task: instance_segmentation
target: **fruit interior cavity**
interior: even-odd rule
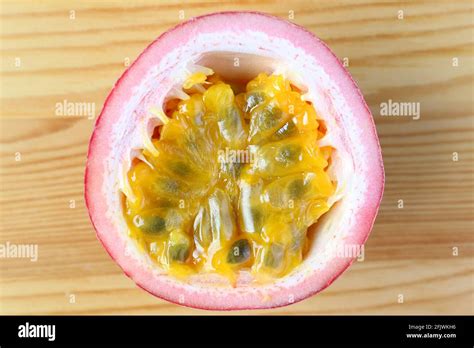
[[[155,128],[151,138],[133,161],[127,176],[129,190],[125,192],[123,210],[131,235],[158,266],[179,277],[200,273],[218,272],[234,283],[240,270],[249,270],[256,279],[263,281],[284,276],[300,265],[309,247],[307,231],[333,205],[336,185],[328,174],[333,148],[319,144],[326,132],[325,124],[317,114],[312,104],[304,100],[303,91],[279,74],[258,73],[251,59],[244,59],[246,75],[227,75],[225,80],[212,70],[201,67],[184,81],[183,90],[176,91],[165,103],[164,110],[152,110],[164,124]],[[232,56],[221,53],[223,67]],[[206,63],[213,56],[204,56],[199,63]],[[219,65],[214,64],[213,69],[220,71]],[[267,60],[266,65],[272,67],[272,62]]]

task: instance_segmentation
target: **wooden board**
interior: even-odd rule
[[[378,218],[365,250],[365,261],[356,263],[326,291],[297,304],[265,312],[299,314],[473,314],[473,68],[472,3],[468,1],[420,1],[416,2],[354,1],[182,1],[73,1],[2,1],[0,15],[1,70],[0,75],[0,243],[37,244],[39,249],[38,262],[11,258],[0,258],[0,314],[93,314],[104,313],[209,314],[158,300],[134,285],[110,258],[95,237],[83,200],[83,178],[88,142],[95,121],[84,117],[57,116],[54,105],[63,101],[95,103],[97,115],[112,86],[126,68],[155,37],[185,18],[220,10],[261,10],[286,18],[293,13],[294,22],[304,26],[326,41],[340,58],[348,57],[348,68],[361,88],[373,113],[382,145],[386,172],[386,190]],[[380,116],[380,104],[389,100],[400,102],[420,102],[421,119]],[[453,153],[457,153],[458,160],[453,162]]]

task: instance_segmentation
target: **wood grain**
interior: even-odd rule
[[[420,1],[414,2],[368,1],[285,1],[180,1],[151,2],[47,1],[2,1],[0,7],[1,68],[0,73],[0,242],[39,244],[38,262],[21,259],[0,259],[0,314],[83,314],[122,313],[207,314],[211,313],[185,308],[156,299],[134,285],[110,258],[97,240],[88,218],[83,199],[83,177],[88,141],[95,122],[84,117],[56,116],[54,104],[64,101],[95,103],[98,112],[113,84],[125,69],[125,60],[133,61],[150,42],[168,28],[180,22],[179,10],[189,17],[222,10],[259,10],[287,18],[290,11],[294,11],[294,22],[304,26],[326,41],[340,58],[349,58],[349,70],[361,88],[373,113],[382,146],[386,172],[386,190],[378,218],[365,250],[365,261],[356,263],[329,288],[320,294],[297,304],[265,312],[269,314],[373,314],[473,314],[473,214],[474,208],[473,171],[473,42],[472,3],[468,1]],[[380,103],[388,100],[421,102],[421,119],[380,116]],[[453,152],[458,152],[459,160],[453,162]],[[69,19],[71,10],[75,10],[75,19]],[[459,66],[453,66],[453,58],[458,58]],[[403,304],[397,301],[400,294],[404,296]],[[397,208],[401,198],[405,208]],[[74,295],[76,303],[70,303],[70,295]],[[405,19],[397,18],[401,9]],[[71,200],[75,200],[75,208],[70,208]],[[21,161],[14,160],[20,152]]]

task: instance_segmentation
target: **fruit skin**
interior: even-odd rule
[[[306,274],[300,273],[268,285],[257,287],[242,286],[246,281],[245,277],[235,288],[199,284],[193,280],[188,284],[162,274],[155,274],[143,259],[129,251],[129,242],[124,231],[120,229],[121,212],[110,204],[118,199],[113,191],[119,188],[107,163],[126,156],[117,154],[118,150],[110,145],[119,138],[124,147],[131,146],[128,133],[116,134],[114,124],[124,122],[121,118],[136,92],[135,86],[143,80],[151,65],[156,65],[165,55],[176,47],[185,44],[197,33],[220,33],[225,30],[237,32],[247,30],[262,32],[272,38],[286,40],[315,59],[339,89],[339,93],[351,111],[352,119],[344,115],[335,115],[337,125],[346,131],[335,142],[338,146],[351,148],[355,147],[364,157],[353,163],[353,176],[370,188],[362,193],[355,192],[356,198],[350,207],[353,226],[341,243],[345,245],[363,245],[369,236],[381,201],[384,184],[384,171],[380,147],[371,114],[359,90],[349,74],[326,45],[312,34],[303,28],[270,15],[253,12],[223,12],[202,16],[183,23],[163,34],[150,45],[120,78],[106,100],[101,113],[96,122],[95,129],[90,141],[85,176],[85,201],[98,238],[113,259],[118,263],[125,273],[141,287],[152,294],[172,302],[196,308],[222,310],[269,308],[283,306],[300,301],[326,288],[353,262],[354,258],[331,257],[321,267],[312,269]],[[137,112],[124,121],[131,126],[141,120]],[[218,281],[211,277],[208,282]],[[351,122],[358,124],[356,129]]]

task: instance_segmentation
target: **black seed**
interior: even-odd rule
[[[249,112],[257,105],[265,100],[264,94],[260,92],[254,92],[247,95],[246,102],[244,109],[245,112]]]
[[[291,199],[297,199],[302,197],[306,190],[306,187],[304,183],[303,179],[297,179],[295,180],[289,184],[288,189],[288,193]]]
[[[176,174],[180,176],[187,176],[191,174],[191,170],[190,166],[183,162],[179,161],[177,162],[172,162],[170,165],[171,170]]]
[[[258,130],[265,131],[273,128],[279,124],[281,117],[281,110],[274,106],[269,105],[262,110],[257,111],[255,116],[256,118],[256,125]]]
[[[267,254],[265,255],[264,262],[265,266],[273,268],[277,268],[281,264],[283,257],[284,253],[284,249],[281,245],[277,244],[272,244],[268,250],[267,248]]]
[[[227,262],[233,264],[246,262],[249,259],[250,255],[250,245],[247,239],[242,239],[234,242],[231,247],[228,254],[227,258]]]
[[[179,189],[179,183],[172,179],[166,178],[159,181],[160,185],[162,188],[164,190],[169,193],[177,193]]]
[[[170,258],[174,261],[183,262],[185,262],[189,256],[189,246],[186,244],[178,244],[174,245],[171,245],[169,249]]]
[[[289,145],[285,145],[280,148],[276,157],[276,161],[284,163],[287,164],[296,162],[301,154],[301,148],[299,145],[291,144],[287,144]]]
[[[159,216],[152,216],[150,217],[145,217],[144,219],[144,223],[141,227],[142,230],[147,233],[156,234],[162,234],[166,229],[166,220]]]
[[[274,134],[274,138],[278,140],[279,139],[281,139],[289,137],[296,134],[297,133],[297,129],[293,121],[290,121],[283,126]]]

